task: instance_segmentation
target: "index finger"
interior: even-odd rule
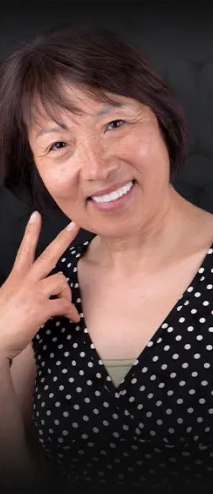
[[[57,236],[46,248],[42,253],[36,260],[33,265],[31,269],[31,274],[33,278],[37,280],[45,278],[55,267],[56,264],[62,255],[77,235],[80,229],[80,227],[75,223],[71,221]]]
[[[35,212],[31,215],[25,228],[24,235],[18,249],[13,267],[13,270],[20,273],[24,276],[26,272],[28,272],[32,265],[35,259],[35,253],[40,233],[42,220],[40,215],[37,211],[33,211]]]

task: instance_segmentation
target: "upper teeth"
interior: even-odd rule
[[[133,181],[130,181],[129,183],[122,187],[108,194],[101,196],[92,196],[92,200],[93,200],[96,202],[108,202],[113,201],[119,198],[128,192],[131,188],[133,184]]]

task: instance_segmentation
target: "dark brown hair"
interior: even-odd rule
[[[47,207],[51,209],[57,206],[45,187],[37,171],[27,137],[27,122],[32,116],[37,96],[53,119],[58,107],[73,111],[78,111],[63,94],[61,81],[79,85],[100,100],[107,100],[106,92],[132,98],[150,107],[156,116],[169,153],[170,161],[171,179],[184,162],[186,153],[186,133],[183,112],[176,99],[165,83],[149,62],[142,57],[138,50],[122,40],[118,35],[107,30],[97,28],[81,29],[63,28],[49,31],[39,36],[33,41],[22,46],[4,62],[1,68],[0,86],[1,90],[0,115],[0,155],[4,185],[22,199],[26,194],[26,199],[33,208],[46,211]]]

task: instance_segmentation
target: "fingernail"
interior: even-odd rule
[[[38,212],[36,211],[35,210],[31,216],[30,215],[29,223],[33,223],[37,221],[38,217]]]
[[[68,230],[69,231],[74,229],[77,225],[77,224],[72,221],[73,222],[71,222],[67,225],[66,230]]]

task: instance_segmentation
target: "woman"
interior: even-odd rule
[[[213,303],[212,299],[213,239],[213,216],[180,197],[172,185],[172,178],[185,161],[185,128],[182,114],[174,97],[156,72],[140,54],[114,34],[103,30],[75,32],[68,29],[46,33],[12,55],[2,69],[1,133],[3,137],[1,148],[5,185],[14,190],[28,190],[33,208],[40,212],[34,222],[28,224],[11,274],[0,290],[1,360],[2,375],[1,398],[1,424],[4,452],[2,467],[6,485],[13,474],[16,493],[18,485],[32,488],[36,476],[49,469],[50,478],[57,484],[56,492],[109,493],[211,493],[213,481],[213,428],[212,361]],[[74,221],[71,231],[63,230],[38,259],[34,259],[44,208],[54,205]],[[71,244],[80,227],[95,234],[91,240],[74,248]]]

